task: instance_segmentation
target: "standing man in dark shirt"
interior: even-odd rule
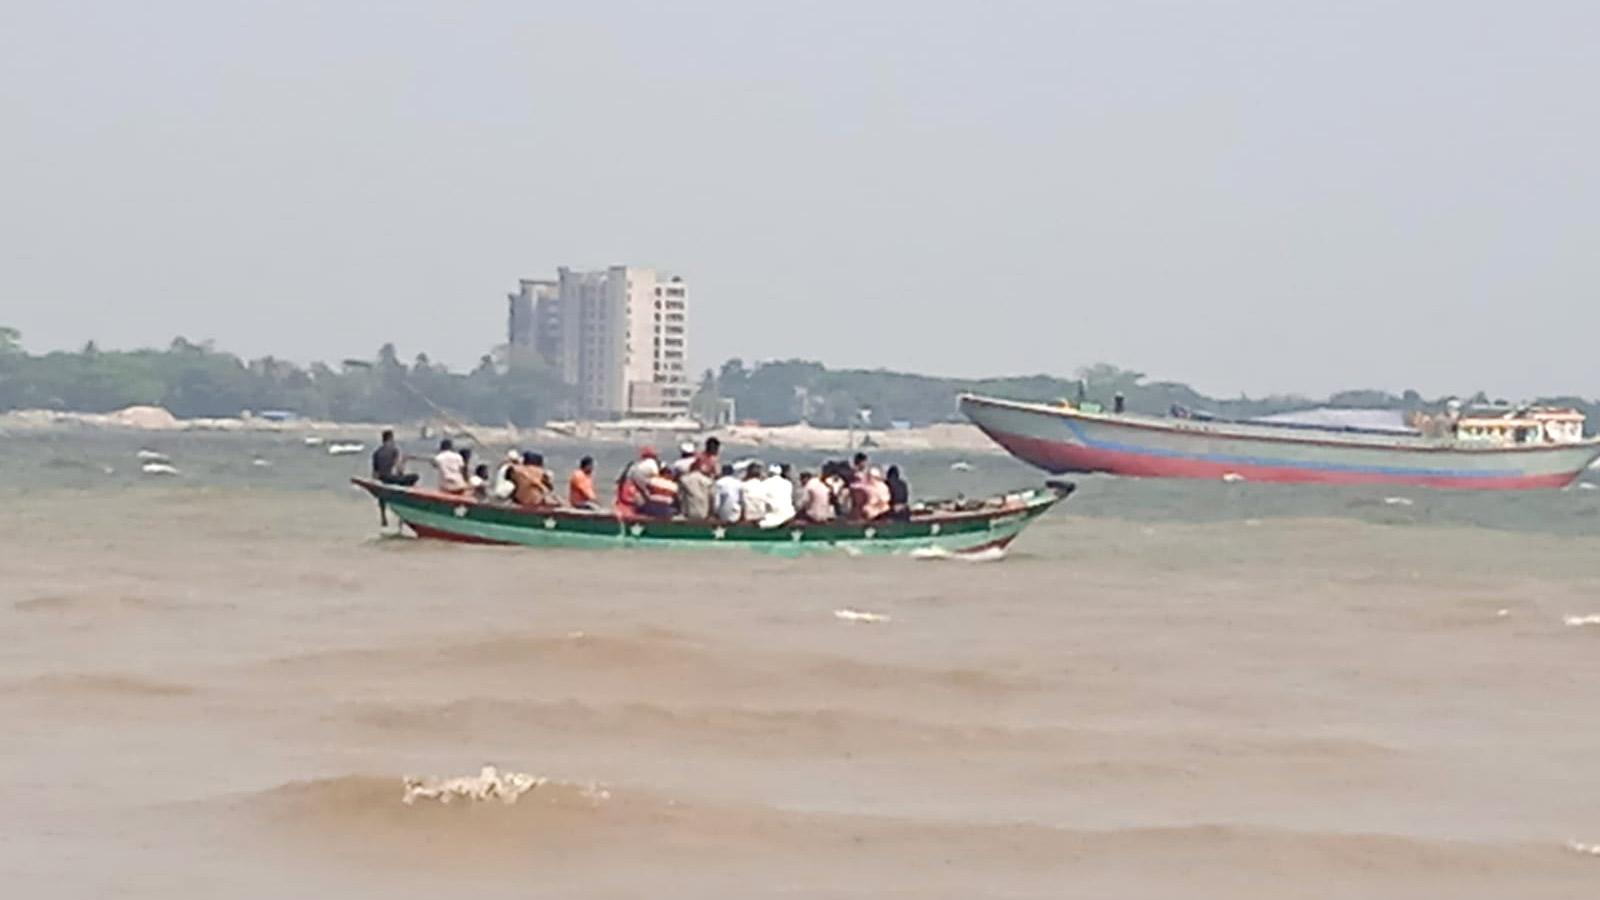
[[[384,430],[382,434],[382,443],[372,454],[372,472],[374,479],[382,483],[406,487],[414,486],[419,478],[419,474],[403,472],[404,457],[395,440],[393,430]]]

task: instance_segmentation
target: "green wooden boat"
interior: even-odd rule
[[[612,513],[564,508],[529,508],[485,502],[424,489],[388,485],[358,477],[352,481],[393,512],[418,537],[472,543],[568,548],[745,548],[785,556],[822,552],[864,554],[963,555],[1004,549],[1030,523],[1074,491],[1073,483],[1054,481],[1037,488],[979,501],[946,501],[918,504],[909,519],[820,523],[795,521],[770,529],[747,523],[625,518]]]

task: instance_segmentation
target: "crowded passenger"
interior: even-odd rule
[[[760,520],[761,526],[765,528],[777,527],[792,520],[795,516],[794,485],[783,473],[783,467],[776,465],[769,467],[767,476],[762,481],[762,489],[767,505],[767,513]]]
[[[766,492],[763,486],[764,474],[762,465],[758,462],[752,462],[747,465],[742,486],[742,520],[748,522],[758,522],[770,512],[770,506],[767,501]]]
[[[645,516],[664,519],[673,517],[677,511],[678,485],[673,476],[673,469],[660,469],[647,480],[645,494],[645,502],[641,510]]]
[[[637,516],[645,505],[649,480],[659,472],[659,465],[654,448],[646,446],[640,450],[638,458],[628,464],[618,477],[614,511],[619,517],[628,518]]]
[[[385,484],[406,487],[414,486],[420,478],[418,474],[404,472],[405,457],[396,442],[393,430],[386,429],[382,432],[380,446],[372,453],[372,475],[375,480]]]
[[[594,460],[592,456],[583,456],[578,466],[570,475],[568,481],[568,504],[576,509],[593,510],[599,509],[598,496],[593,483]]]
[[[486,464],[478,464],[469,479],[469,484],[474,498],[482,503],[493,499],[492,493],[491,472]]]
[[[721,444],[719,439],[715,437],[708,437],[704,444],[704,449],[696,458],[696,467],[709,477],[715,479],[721,474],[720,455]]]
[[[869,468],[861,493],[863,500],[858,506],[858,518],[869,521],[884,517],[889,511],[891,503],[891,493],[881,470],[874,466]]]
[[[722,465],[719,476],[713,485],[713,512],[716,519],[725,523],[739,522],[743,516],[743,483],[736,473],[733,465]]]
[[[513,500],[518,506],[531,507],[549,506],[553,504],[553,480],[544,467],[544,460],[541,454],[531,451],[523,453],[523,462],[511,470],[510,476],[515,486]]]
[[[516,449],[508,450],[505,458],[495,471],[491,480],[490,493],[493,499],[504,502],[511,500],[515,492],[515,485],[510,476],[511,470],[516,466],[521,464],[521,456]]]
[[[694,458],[691,465],[678,478],[679,491],[678,495],[679,509],[684,518],[698,521],[710,519],[712,515],[714,480],[701,469],[698,458]]]
[[[889,496],[889,504],[888,517],[897,520],[905,520],[911,517],[909,484],[903,480],[899,467],[892,464],[887,471],[885,480]]]
[[[679,458],[672,463],[670,467],[674,477],[681,479],[682,475],[695,467],[698,461],[698,455],[694,442],[684,442],[679,446],[680,453]]]
[[[832,494],[827,484],[822,478],[811,472],[803,472],[800,476],[802,500],[799,506],[800,514],[809,521],[819,523],[832,521],[835,516]]]
[[[431,460],[437,474],[437,490],[447,493],[465,493],[468,489],[464,458],[454,449],[453,442],[449,439],[443,439],[439,445],[439,451]]]

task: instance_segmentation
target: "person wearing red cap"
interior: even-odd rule
[[[640,451],[638,458],[625,469],[618,481],[617,509],[620,515],[636,513],[643,507],[647,498],[650,480],[661,472],[655,448],[651,446],[643,446]]]

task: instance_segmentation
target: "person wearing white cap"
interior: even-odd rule
[[[680,457],[671,464],[671,468],[675,475],[680,478],[696,465],[697,449],[693,442],[683,442],[680,446]]]
[[[507,451],[505,459],[496,469],[490,483],[489,493],[492,498],[503,501],[508,500],[514,495],[515,485],[511,480],[510,475],[511,468],[522,463],[522,456],[515,448]]]
[[[761,481],[761,489],[766,501],[767,509],[766,513],[759,521],[761,528],[772,528],[785,524],[794,518],[795,514],[792,483],[784,476],[782,466],[772,465],[767,469],[767,476]]]

